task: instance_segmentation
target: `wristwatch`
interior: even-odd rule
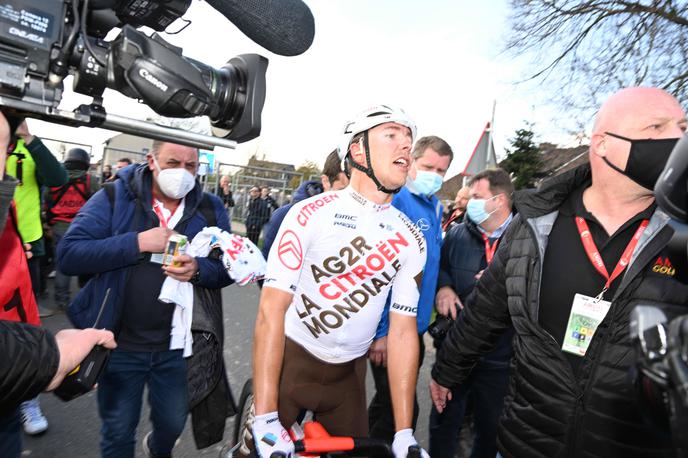
[[[200,269],[198,269],[194,274],[189,281],[192,285],[197,285],[200,281]]]

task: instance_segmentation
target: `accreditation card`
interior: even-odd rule
[[[579,356],[584,356],[597,329],[611,307],[611,302],[580,294],[575,294],[563,341],[562,350]]]

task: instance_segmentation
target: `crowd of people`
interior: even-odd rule
[[[332,435],[376,438],[389,444],[395,458],[404,458],[418,442],[417,422],[429,424],[426,457],[456,457],[460,431],[473,421],[470,457],[674,457],[671,431],[650,421],[632,377],[636,361],[628,329],[632,308],[639,303],[687,304],[688,287],[672,275],[652,268],[658,262],[679,264],[667,246],[673,232],[665,213],[657,207],[652,190],[672,150],[688,124],[678,100],[659,88],[635,87],[619,90],[600,107],[593,125],[587,163],[542,183],[538,189],[515,190],[511,176],[501,168],[487,169],[468,178],[447,213],[437,196],[455,154],[450,145],[435,134],[417,138],[415,121],[401,109],[382,104],[349,119],[334,151],[325,157],[321,179],[302,182],[287,205],[279,206],[266,187],[251,186],[246,206],[245,235],[267,258],[253,337],[253,409],[236,456],[296,455],[289,429],[308,410]],[[222,323],[208,306],[202,322],[218,336],[216,346],[191,339],[182,301],[220,306],[220,290],[233,282],[222,254],[210,249],[175,256],[172,264],[161,261],[172,235],[183,234],[193,243],[211,226],[228,233],[237,199],[228,176],[221,177],[216,193],[205,193],[198,179],[198,149],[157,140],[142,164],[125,164],[95,180],[87,172],[90,160],[86,150],[70,150],[61,165],[23,123],[14,133],[0,116],[0,168],[6,172],[0,184],[0,247],[10,255],[2,266],[0,339],[6,352],[0,384],[0,456],[21,456],[21,422],[28,433],[47,428],[47,422],[30,431],[31,417],[42,417],[37,393],[55,388],[95,344],[112,349],[97,388],[98,412],[102,422],[100,448],[103,457],[133,457],[144,389],[148,389],[153,431],[142,439],[148,457],[170,457],[190,413],[197,446],[221,442],[226,418],[236,412],[222,364]],[[53,336],[41,327],[36,295],[40,288],[40,258],[45,255],[42,208],[56,244],[55,301],[82,331],[66,330]],[[419,418],[418,389],[431,391],[430,418]],[[424,364],[431,372],[430,387],[418,386],[419,372]],[[80,276],[80,291],[71,298],[68,276]],[[366,392],[366,372],[371,371],[375,391]]]

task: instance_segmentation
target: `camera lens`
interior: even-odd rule
[[[438,315],[436,319],[428,328],[428,333],[435,339],[442,339],[446,334],[454,321],[450,318],[442,315]]]
[[[215,103],[215,108],[209,115],[213,129],[213,134],[241,142],[253,139],[260,134],[261,124],[261,114],[266,94],[266,87],[265,76],[268,64],[268,60],[262,56],[255,54],[243,54],[233,58],[219,70],[211,69],[213,74],[213,82],[209,87]]]

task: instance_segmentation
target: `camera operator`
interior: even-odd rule
[[[676,99],[658,88],[637,87],[620,90],[601,106],[593,126],[588,163],[550,180],[537,191],[521,194],[514,200],[518,212],[498,248],[492,263],[485,271],[441,349],[432,372],[431,395],[438,412],[443,412],[452,387],[465,383],[478,359],[492,349],[505,329],[514,324],[514,367],[501,419],[497,442],[499,452],[506,458],[521,456],[673,457],[674,453],[670,435],[646,424],[628,371],[636,364],[629,333],[629,313],[638,302],[688,304],[688,287],[669,274],[652,271],[655,264],[670,262],[667,244],[673,233],[666,214],[657,208],[652,190],[678,138],[686,129],[685,113]]]
[[[514,187],[509,174],[501,169],[489,169],[472,176],[466,188],[469,199],[466,208],[466,218],[447,232],[442,249],[438,282],[438,290],[435,300],[438,315],[457,319],[457,305],[462,308],[484,269],[490,264],[502,237],[512,220],[512,202]],[[496,440],[497,424],[508,382],[510,360],[513,352],[511,342],[514,330],[510,329],[501,336],[496,348],[481,359],[474,368],[469,379],[452,391],[452,399],[441,414],[433,407],[431,411],[429,433],[430,455],[435,458],[454,457],[459,433],[463,425],[468,398],[472,397],[475,408],[474,413],[475,436],[471,457],[494,457],[496,453]],[[435,345],[439,350],[443,340],[443,336],[435,339]]]
[[[13,458],[21,455],[21,430],[18,405],[22,402],[36,397],[40,391],[55,389],[69,371],[78,365],[95,345],[100,344],[114,349],[114,337],[110,331],[84,330],[62,330],[54,337],[46,330],[29,324],[0,320],[0,346],[2,353],[0,360],[0,426],[0,456]],[[0,297],[5,313],[1,316],[5,319],[11,318],[10,310],[16,313],[16,318],[26,320],[27,311],[36,309],[27,263],[23,251],[23,246],[13,220],[15,216],[12,201],[17,181],[8,175],[0,181],[0,247],[5,258],[0,270],[3,281],[0,285]],[[7,151],[10,138],[10,129],[5,117],[0,112],[0,170],[4,171]],[[13,278],[8,278],[6,269],[13,271]],[[9,262],[12,255],[16,255],[17,262]],[[17,288],[23,284],[24,289]]]

